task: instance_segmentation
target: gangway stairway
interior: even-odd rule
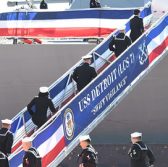
[[[82,63],[80,61],[50,87],[50,94],[53,101],[58,110],[58,113],[48,120],[48,122],[35,132],[32,135],[33,139],[33,145],[38,149],[41,154],[43,162],[43,166],[58,166],[61,161],[73,150],[78,143],[78,139],[79,135],[88,133],[94,129],[108,114],[133,88],[151,69],[153,66],[163,58],[163,53],[167,52],[168,42],[168,13],[167,13],[147,31],[117,59],[114,62],[112,54],[107,48],[113,34],[111,35],[90,53],[93,54],[93,62],[92,64],[100,74],[83,90],[76,95],[76,86],[71,77],[73,69]],[[20,142],[21,138],[32,133],[34,129],[34,125],[31,121],[30,116],[25,108],[22,112],[17,115],[13,120],[12,129],[15,135],[15,141],[13,151],[13,153],[10,158],[10,162],[12,167],[20,166],[23,153],[20,146]],[[129,33],[129,27],[127,23],[127,30]]]
[[[57,109],[58,110],[68,102],[76,93],[76,88],[71,78],[71,74],[76,67],[82,63],[82,61],[80,61],[68,71],[60,78],[56,81],[50,86],[50,95],[54,102]],[[33,132],[35,127],[32,123],[30,116],[26,110],[26,108],[25,108],[13,118],[12,131],[15,135],[15,139],[12,153],[13,152],[19,147],[20,143],[20,139],[27,135],[31,135]],[[113,57],[111,53],[108,49],[107,42],[108,44],[111,39],[109,38],[113,35],[109,36],[108,40],[103,43],[89,53],[94,54],[94,59],[92,64],[96,69],[99,74],[106,66],[110,64],[110,63],[113,59]],[[149,3],[143,8],[141,12],[141,16],[144,18],[144,22],[146,26],[148,26],[150,22],[151,18],[151,4]],[[106,44],[106,47],[104,47],[104,44]],[[117,31],[113,33],[117,33]]]

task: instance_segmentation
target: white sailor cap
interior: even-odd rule
[[[87,59],[91,59],[92,57],[92,55],[90,54],[88,55],[86,55],[82,57],[83,60]]]
[[[133,138],[142,137],[142,133],[139,132],[135,132],[131,134],[131,138]]]
[[[80,136],[79,139],[80,142],[88,140],[92,141],[91,140],[91,139],[89,135],[83,135],[85,136]]]
[[[127,28],[125,27],[127,26],[123,25],[119,27],[118,26],[118,30],[121,30],[119,31],[124,30]]]
[[[2,120],[2,124],[6,124],[11,125],[12,124],[12,120],[7,119],[3,119],[5,120]]]
[[[41,93],[47,93],[49,90],[49,88],[47,87],[40,87],[39,90]]]
[[[34,140],[30,137],[26,137],[22,139],[22,143],[26,143],[31,142]]]

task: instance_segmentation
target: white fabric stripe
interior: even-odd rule
[[[22,20],[17,21],[11,20],[5,21],[1,21],[0,28],[37,28],[70,28],[79,27],[83,28],[90,27],[92,28],[96,27],[100,27],[100,26],[104,28],[115,28],[121,25],[122,22],[123,24],[127,22],[127,19],[117,19],[119,20],[113,19],[64,19],[60,20],[54,19],[56,20],[40,20],[20,21]]]
[[[54,134],[38,147],[37,149],[39,152],[41,157],[43,157],[49,153],[59,142],[64,136],[63,127],[63,125],[61,125]]]
[[[93,28],[99,27],[106,28],[114,29],[118,27],[122,24],[123,24],[127,23],[128,19],[102,19],[96,18],[98,19],[93,18],[89,19],[88,18],[86,19],[63,19],[45,20],[29,20],[31,21],[23,20],[24,21],[20,20],[17,21],[13,20],[1,21],[0,28],[39,28],[73,28],[77,27],[86,28],[88,27]],[[148,15],[144,20],[144,25],[149,24],[149,22],[151,18],[152,15]]]
[[[148,46],[148,52],[150,55],[152,51],[156,48],[167,38],[168,26],[166,26],[164,30],[157,36],[153,39],[152,40],[148,45],[147,48]]]
[[[20,142],[20,139],[24,137],[26,135],[25,132],[25,128],[24,125],[22,126],[17,130],[15,134],[17,134],[13,137],[15,137],[14,144],[18,143],[19,140]],[[34,124],[33,123],[31,119],[30,119],[26,122],[26,126]],[[29,133],[29,131],[31,129],[26,129]]]

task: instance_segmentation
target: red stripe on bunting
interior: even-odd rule
[[[59,154],[64,148],[65,146],[65,138],[63,137],[57,144],[56,146],[55,144],[55,146],[46,156],[42,158],[42,167],[45,167],[51,163]]]
[[[98,36],[100,37],[109,34],[116,29],[102,28],[91,28],[87,27],[89,28],[0,28],[0,36],[9,36],[30,37],[79,37]]]
[[[14,153],[22,144],[22,142],[20,140],[19,142],[15,144],[12,148],[12,151],[10,152]]]
[[[168,48],[168,36],[158,47],[153,50],[149,56],[149,63],[150,63],[162,53],[166,48],[167,46]]]

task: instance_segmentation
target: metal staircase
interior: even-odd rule
[[[50,87],[50,95],[58,111],[58,113],[52,117],[39,129],[33,134],[35,126],[32,122],[30,116],[25,108],[13,119],[12,130],[15,135],[15,140],[13,149],[13,153],[10,158],[10,163],[12,167],[21,166],[21,161],[23,152],[20,146],[22,138],[27,135],[34,138],[33,143],[42,155],[43,166],[58,166],[61,161],[75,148],[78,143],[78,137],[82,134],[87,134],[93,130],[113,109],[140,81],[155,65],[157,63],[163,58],[168,47],[168,12],[150,28],[117,59],[113,60],[113,55],[108,48],[108,45],[111,40],[111,36],[118,32],[116,31],[112,34],[93,50],[89,53],[93,55],[92,67],[93,65],[95,67],[99,74],[87,87],[78,94],[76,94],[76,86],[71,77],[73,70],[83,62],[80,61],[54,83]],[[129,24],[127,24],[127,31],[129,34]]]

